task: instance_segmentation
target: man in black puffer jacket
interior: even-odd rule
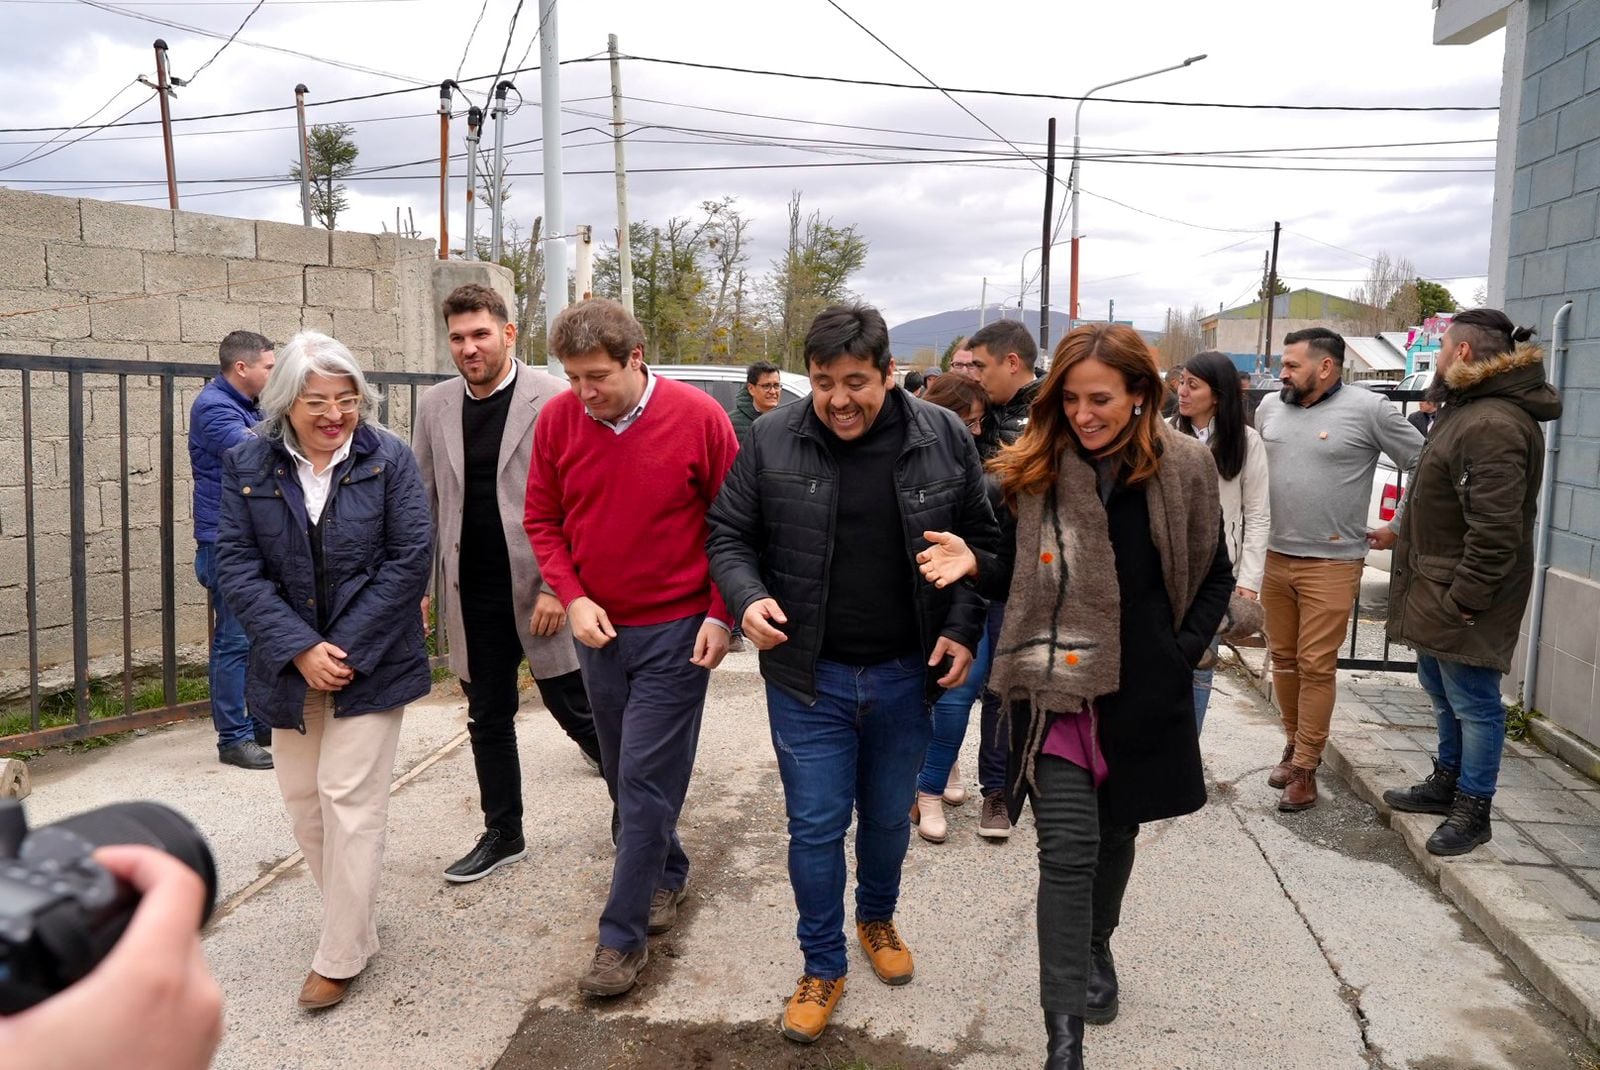
[[[856,306],[829,308],[814,320],[805,343],[812,398],[755,423],[708,516],[710,569],[731,611],[760,652],[772,733],[789,812],[789,871],[799,913],[805,972],[784,1016],[784,1034],[805,1043],[820,1036],[843,989],[847,960],[843,929],[844,843],[854,809],[859,809],[856,919],[859,938],[879,978],[892,985],[911,980],[912,961],[893,924],[916,780],[931,731],[930,699],[964,679],[985,624],[985,603],[966,587],[935,588],[922,580],[913,563],[927,532],[951,524],[971,543],[995,545],[997,532],[972,436],[951,411],[924,403],[895,386],[886,325],[876,309]]]

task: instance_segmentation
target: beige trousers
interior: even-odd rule
[[[297,842],[324,900],[321,938],[311,968],[326,978],[339,979],[356,976],[379,947],[374,914],[385,842],[390,786],[404,708],[335,719],[332,693],[313,690],[308,693],[304,709],[305,731],[273,729],[274,759],[277,778]]]
[[[1263,608],[1275,690],[1287,738],[1295,746],[1294,767],[1317,769],[1328,738],[1335,703],[1338,654],[1362,578],[1364,562],[1293,557],[1269,551],[1260,598]]]

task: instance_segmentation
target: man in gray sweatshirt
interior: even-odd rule
[[[1288,739],[1281,760],[1269,777],[1270,786],[1283,790],[1278,806],[1283,811],[1307,810],[1317,803],[1316,771],[1326,744],[1334,705],[1338,649],[1346,631],[1368,550],[1392,547],[1398,530],[1399,514],[1389,528],[1370,533],[1366,528],[1372,481],[1379,453],[1387,454],[1411,482],[1424,438],[1390,401],[1377,393],[1341,384],[1346,344],[1340,335],[1325,328],[1311,328],[1286,334],[1279,396],[1264,398],[1257,411],[1257,427],[1267,448],[1271,522],[1262,597],[1274,683]]]

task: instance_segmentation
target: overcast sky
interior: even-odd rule
[[[1289,283],[1347,295],[1379,251],[1405,257],[1468,303],[1486,273],[1496,119],[1493,111],[1408,113],[1229,110],[1095,101],[1082,108],[1083,154],[1269,151],[1254,159],[1165,156],[1197,167],[1087,159],[1082,168],[1082,314],[1101,317],[1114,299],[1118,318],[1159,329],[1168,307],[1235,305],[1254,294],[1274,219],[1285,224],[1278,269]],[[990,300],[1011,303],[1039,261],[1045,174],[1028,161],[886,165],[880,161],[1012,154],[983,123],[1023,150],[1041,153],[1048,117],[1058,117],[1059,177],[1066,178],[1075,102],[958,94],[977,119],[939,92],[856,86],[625,62],[622,75],[630,123],[628,153],[631,218],[656,223],[728,194],[752,220],[752,267],[764,271],[785,240],[784,205],[792,190],[836,224],[857,224],[871,248],[853,288],[894,323],[951,308],[976,307],[986,275]],[[1493,106],[1498,103],[1504,32],[1469,47],[1433,47],[1428,0],[1352,0],[1336,5],[1257,0],[1123,0],[1115,4],[841,0],[842,6],[941,86],[1067,95],[1206,52],[1204,62],[1101,94],[1155,100],[1288,104]],[[409,207],[423,235],[437,237],[438,82],[459,70],[474,103],[483,104],[518,0],[489,0],[467,48],[480,0],[266,0],[234,42],[173,101],[175,118],[292,104],[297,81],[310,86],[309,102],[426,84],[414,92],[309,109],[310,122],[355,122],[362,167],[430,160],[391,172],[418,179],[353,182],[341,228],[375,230]],[[840,77],[920,84],[923,79],[824,0],[612,1],[562,4],[557,21],[563,61],[603,54],[609,32],[633,55]],[[134,76],[153,75],[153,39],[168,41],[174,74],[189,77],[222,42],[67,0],[0,0],[7,58],[0,72],[0,127],[71,126],[124,90],[96,121],[157,119],[158,106]],[[176,159],[184,209],[299,222],[298,186],[245,189],[281,178],[296,152],[293,111],[177,124]],[[49,156],[11,167],[55,133],[0,133],[0,185],[165,205],[164,172],[158,126],[105,130]],[[562,67],[566,222],[610,236],[616,223],[606,63]],[[231,34],[252,3],[145,2],[123,10]],[[527,104],[506,121],[508,143],[540,137],[539,78],[533,71],[517,79]],[[538,0],[525,0],[505,65],[537,64]],[[541,178],[516,177],[507,210],[524,228],[543,210]],[[1069,288],[1065,245],[1052,264],[1051,305],[1064,309]],[[453,164],[451,235],[461,236],[465,161]],[[868,165],[654,173],[651,168],[848,163]],[[512,151],[507,170],[538,174],[538,144]],[[365,68],[367,74],[246,44],[270,44]],[[1374,148],[1329,148],[1443,141],[1464,143]],[[453,150],[463,149],[464,120],[452,125]],[[259,178],[229,187],[190,179]],[[1323,174],[1270,168],[1362,168]]]

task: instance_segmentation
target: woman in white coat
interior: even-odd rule
[[[1225,532],[1239,595],[1256,601],[1262,580],[1270,521],[1267,457],[1260,435],[1247,422],[1242,378],[1231,358],[1217,351],[1199,353],[1185,363],[1177,388],[1179,404],[1173,423],[1180,432],[1195,436],[1210,447],[1217,466]],[[1214,650],[1194,673],[1194,699],[1197,727],[1202,727],[1211,694],[1215,657]]]

